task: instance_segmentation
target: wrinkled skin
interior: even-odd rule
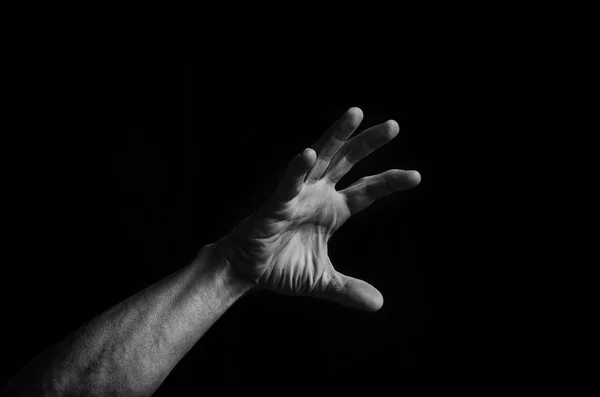
[[[325,290],[334,273],[333,268],[327,255],[327,243],[330,236],[351,216],[344,196],[328,185],[322,182],[304,186],[301,193],[293,199],[274,208],[263,209],[245,221],[234,234],[238,244],[238,249],[234,251],[237,257],[232,263],[251,261],[253,266],[239,266],[239,271],[259,285],[280,293],[295,294],[308,294]]]
[[[283,294],[311,296],[333,300],[347,306],[372,311],[378,310],[383,304],[383,297],[377,289],[365,281],[344,275],[334,269],[327,251],[328,240],[353,214],[366,208],[377,199],[397,191],[410,189],[420,182],[420,174],[395,169],[361,179],[342,191],[337,191],[334,186],[355,164],[377,148],[393,139],[398,134],[399,128],[396,122],[391,120],[368,129],[348,140],[362,120],[362,110],[352,107],[312,146],[291,160],[285,174],[272,197],[253,214],[248,217],[217,243],[225,253],[226,261],[240,278],[252,284],[256,289],[266,289]]]

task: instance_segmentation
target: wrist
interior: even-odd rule
[[[227,259],[227,255],[221,240],[217,242],[208,244],[202,247],[193,264],[199,277],[202,279],[206,278],[212,280],[225,295],[235,301],[251,291],[256,286],[251,282],[244,279],[237,274]]]

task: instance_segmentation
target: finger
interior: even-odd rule
[[[379,310],[383,305],[383,296],[375,287],[365,281],[345,275],[336,271],[336,272],[325,291],[321,297],[327,299],[335,301],[345,306],[373,312]]]
[[[416,171],[407,171],[392,169],[379,174],[365,177],[360,179],[347,188],[339,192],[345,196],[350,213],[354,214],[363,210],[369,206],[376,200],[386,196],[395,192],[407,190],[413,188],[419,184],[421,180],[420,174]]]
[[[335,185],[339,180],[351,170],[354,165],[380,147],[389,142],[398,135],[399,130],[399,126],[397,122],[393,120],[389,120],[386,122],[372,127],[365,130],[358,135],[347,141],[339,151],[334,156],[325,172],[325,176]]]
[[[272,198],[275,202],[288,201],[297,196],[300,192],[306,175],[313,165],[317,157],[315,152],[312,148],[308,148],[291,160]]]
[[[319,180],[327,168],[332,158],[361,123],[363,116],[362,110],[356,107],[352,107],[345,112],[343,116],[334,123],[315,143],[312,147],[317,152],[317,160],[313,167],[309,172],[306,178],[307,182]]]

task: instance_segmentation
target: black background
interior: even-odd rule
[[[337,186],[341,189],[364,175],[375,174],[392,168],[420,170],[423,182],[416,189],[386,197],[349,220],[330,242],[330,258],[341,272],[367,280],[382,292],[386,303],[378,313],[361,312],[326,301],[263,292],[241,299],[216,323],[174,369],[156,395],[197,387],[201,383],[243,387],[276,379],[290,385],[299,375],[314,374],[317,378],[377,381],[387,378],[402,384],[418,384],[431,357],[428,326],[430,317],[428,243],[434,230],[432,152],[435,116],[430,113],[436,87],[426,66],[415,64],[385,82],[359,75],[350,78],[334,73],[309,76],[301,72],[274,73],[277,68],[241,71],[213,68],[203,62],[178,68],[113,62],[59,66],[38,77],[18,104],[24,115],[4,149],[9,160],[5,228],[10,234],[6,250],[4,288],[7,351],[3,359],[10,364],[7,377],[19,371],[32,357],[96,315],[188,263],[204,244],[216,241],[269,197],[289,160],[312,143],[350,106],[360,106],[365,116],[360,129],[391,119],[399,121],[400,135],[360,163]]]

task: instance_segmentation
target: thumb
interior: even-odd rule
[[[325,294],[321,297],[335,301],[345,306],[373,312],[379,310],[383,305],[383,296],[375,287],[365,281],[345,275],[337,271],[326,289]]]
[[[307,148],[288,163],[288,167],[276,190],[274,199],[277,201],[289,201],[300,193],[306,175],[315,162],[317,156],[315,151],[311,148]]]

